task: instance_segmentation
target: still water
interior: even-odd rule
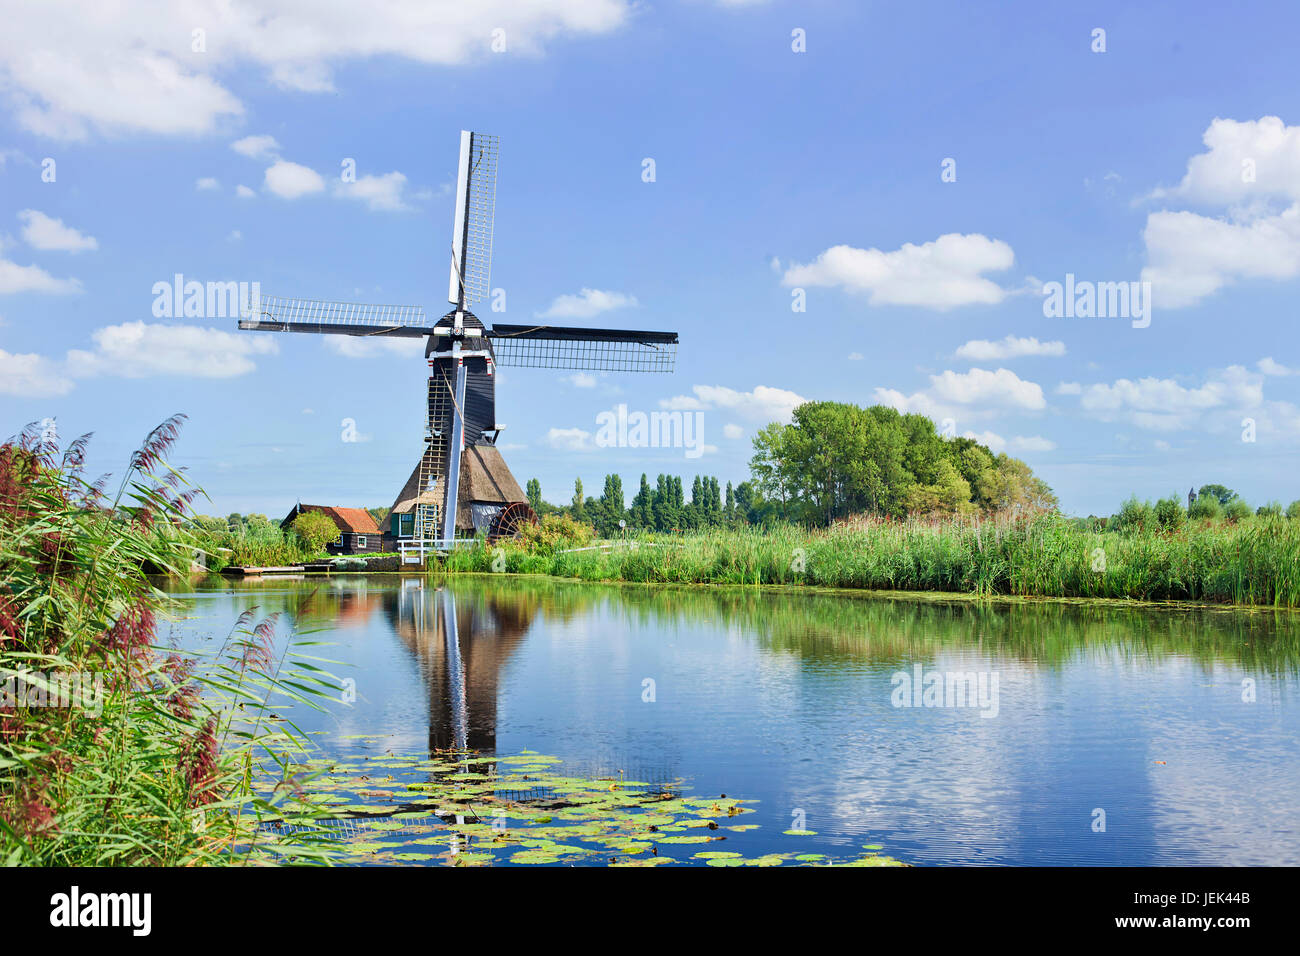
[[[682,781],[696,794],[755,798],[746,849],[763,853],[788,849],[787,829],[816,831],[803,845],[839,858],[878,844],[887,855],[914,864],[1296,864],[1300,855],[1300,615],[1267,611],[1149,609],[1093,604],[975,602],[921,597],[601,586],[544,580],[465,577],[448,582],[392,576],[207,583],[175,590],[186,615],[160,637],[199,649],[221,644],[241,610],[287,611],[309,593],[311,614],[326,620],[323,655],[342,662],[332,670],[355,681],[356,701],[292,714],[328,756],[355,753],[356,735],[385,735],[367,746],[415,755],[458,746],[503,755],[529,750],[562,758],[568,774]]]

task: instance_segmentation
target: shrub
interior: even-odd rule
[[[1295,500],[1286,508],[1286,517],[1292,519],[1300,519],[1300,500]]]
[[[1228,502],[1224,509],[1224,516],[1228,519],[1235,522],[1251,517],[1253,512],[1247,502],[1240,498],[1234,498]]]
[[[1162,530],[1173,531],[1181,529],[1185,523],[1187,515],[1178,497],[1175,496],[1161,499],[1156,503],[1154,514],[1156,522]]]
[[[1222,508],[1217,498],[1207,495],[1199,495],[1188,509],[1188,518],[1193,519],[1218,519],[1222,513]]]
[[[1139,531],[1156,526],[1156,514],[1149,501],[1139,501],[1135,495],[1124,502],[1111,524],[1118,531]]]
[[[594,534],[593,527],[566,514],[551,514],[542,517],[536,525],[526,525],[521,528],[519,539],[521,544],[529,551],[538,554],[552,554],[560,550],[585,546],[592,541]]]
[[[1256,516],[1266,516],[1281,517],[1283,514],[1283,509],[1280,502],[1271,502],[1259,507],[1256,512]]]
[[[323,512],[315,511],[308,511],[299,514],[292,523],[291,528],[309,555],[316,555],[324,551],[326,546],[339,538],[339,531],[333,520]]]

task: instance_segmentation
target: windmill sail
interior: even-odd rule
[[[246,317],[239,320],[238,326],[241,330],[286,331],[318,334],[385,335],[420,337],[432,334],[433,328],[421,306],[382,305],[260,295],[248,304]]]
[[[678,336],[675,332],[575,328],[571,327],[506,325],[496,324],[488,333],[497,364],[503,366],[638,372],[670,372],[674,370]]]
[[[448,300],[462,310],[485,300],[489,296],[497,169],[499,152],[499,141],[497,136],[462,130],[461,138]]]

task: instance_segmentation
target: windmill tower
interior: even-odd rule
[[[239,319],[238,328],[246,330],[425,338],[429,375],[426,395],[424,449],[393,507],[393,534],[402,540],[403,553],[448,549],[457,536],[484,529],[493,534],[512,533],[514,520],[527,509],[518,485],[495,447],[501,428],[495,414],[495,368],[507,366],[603,371],[672,372],[675,362],[678,333],[666,332],[494,324],[490,329],[470,310],[489,297],[498,151],[498,137],[461,131],[447,298],[453,309],[431,324],[422,307],[363,304],[265,296],[250,304],[247,317]]]

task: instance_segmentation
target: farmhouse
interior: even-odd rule
[[[309,505],[298,503],[281,523],[281,529],[288,529],[299,515],[308,512],[321,512],[330,518],[339,530],[339,538],[327,546],[326,550],[332,554],[356,554],[382,551],[382,534],[373,517],[365,509]]]

